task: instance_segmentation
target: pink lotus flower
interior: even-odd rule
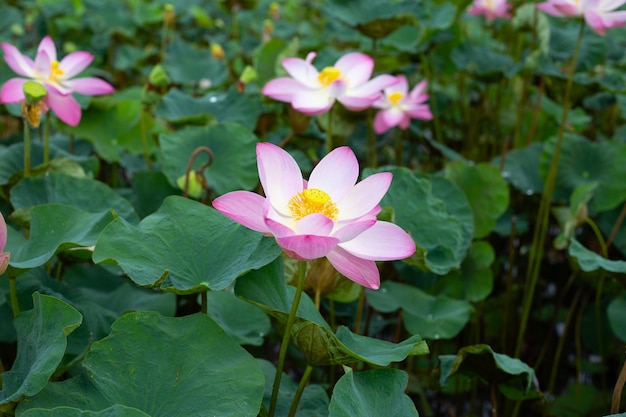
[[[260,179],[266,197],[247,191],[233,191],[214,200],[213,206],[224,215],[249,228],[275,237],[277,242],[289,256],[301,260],[309,260],[326,257],[339,272],[360,285],[374,289],[379,288],[380,279],[375,260],[396,260],[411,256],[416,250],[415,243],[407,233],[395,224],[377,220],[376,216],[380,211],[379,203],[391,184],[392,173],[377,173],[356,184],[359,172],[358,160],[349,147],[336,148],[319,162],[312,172],[308,182],[304,181],[297,163],[285,150],[268,143],[258,143],[257,148],[257,160]]]
[[[34,61],[28,57],[22,55],[16,47],[7,43],[1,43],[4,54],[4,58],[9,67],[16,73],[27,78],[11,78],[2,87],[0,94],[0,103],[18,103],[24,101],[23,84],[30,79],[38,82],[44,85],[47,91],[47,96],[42,100],[45,106],[44,110],[52,109],[61,120],[69,125],[76,126],[80,121],[82,112],[79,104],[71,94],[76,93],[87,95],[100,95],[112,93],[114,89],[110,84],[98,78],[90,77],[71,79],[89,65],[94,57],[89,52],[79,51],[71,53],[58,62],[56,48],[51,38],[47,36],[41,40]]]
[[[427,81],[425,80],[416,85],[410,93],[408,91],[408,84],[405,76],[400,75],[396,77],[397,82],[389,87],[384,89],[384,95],[374,102],[372,107],[382,109],[376,116],[374,120],[374,130],[379,134],[383,133],[395,126],[399,125],[401,129],[406,130],[409,126],[411,119],[424,119],[429,120],[433,117],[427,104],[422,104],[427,101],[428,96],[425,92],[427,87]]]
[[[370,80],[374,65],[373,59],[367,55],[357,52],[344,55],[332,67],[326,67],[320,73],[311,63],[317,54],[310,52],[305,60],[298,58],[287,58],[282,61],[282,65],[292,78],[284,77],[275,79],[267,83],[262,90],[263,94],[280,101],[291,103],[294,109],[308,115],[316,115],[328,111],[337,100],[350,110],[356,111],[368,108],[380,95],[381,90],[395,82],[395,78],[390,75],[380,75]]]
[[[536,6],[547,14],[559,17],[576,16],[582,16],[591,29],[603,37],[607,29],[626,26],[626,10],[618,11],[614,11],[626,3],[626,0],[549,0]]]
[[[490,21],[494,20],[496,18],[511,18],[509,11],[512,6],[505,0],[474,0],[470,8],[468,9],[468,13],[474,15],[484,15],[487,20]]]
[[[4,218],[0,212],[0,275],[2,275],[6,270],[8,266],[10,259],[10,253],[3,251],[6,245],[7,239],[7,229],[6,224]]]

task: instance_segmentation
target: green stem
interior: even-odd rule
[[[538,280],[539,272],[543,255],[543,251],[549,220],[550,208],[556,180],[561,146],[570,105],[569,100],[573,78],[584,31],[584,21],[582,21],[568,76],[563,102],[563,111],[555,148],[543,191],[534,232],[532,245],[530,250],[527,274],[526,278],[527,284],[524,290],[522,309],[522,313],[515,353],[515,357],[519,356],[524,338],[536,286]]]
[[[367,110],[367,154],[369,158],[368,165],[372,168],[376,168],[378,165],[377,142],[377,138],[373,129],[373,112],[371,108]]]
[[[208,309],[208,304],[207,295],[207,291],[204,291],[200,293],[201,299],[201,313],[205,314],[206,316]]]
[[[328,114],[327,133],[326,150],[326,154],[329,154],[333,149],[332,127],[332,115],[333,107],[329,108]]]
[[[43,140],[44,150],[44,163],[48,163],[49,161],[49,143],[50,121],[50,112],[47,112],[46,114],[44,130],[44,136]]]
[[[30,127],[28,121],[24,119],[24,177],[30,177],[30,171],[31,165],[30,167],[31,157],[31,138]]]
[[[303,392],[309,381],[311,372],[312,372],[313,368],[311,365],[307,365],[299,384],[296,392],[293,399],[289,412],[288,417],[295,417],[299,402],[301,398]]]
[[[596,335],[597,338],[599,351],[603,352],[603,344],[601,314],[601,304],[603,288],[606,275],[603,269],[600,269],[597,288],[596,290],[595,305]],[[601,250],[602,256],[606,259],[608,259],[608,248],[605,240],[597,224],[590,218],[586,217],[585,222],[590,226],[594,233]]]
[[[430,106],[433,117],[432,119],[434,128],[435,138],[438,143],[442,143],[443,142],[440,124],[439,117],[438,106],[437,101],[435,96],[431,92],[431,97],[432,97],[429,101]],[[419,56],[422,62],[422,66],[425,78],[427,79],[430,86],[434,84],[428,61],[426,57],[425,53],[421,52]],[[432,86],[431,89],[432,92]]]
[[[403,148],[404,130],[396,129],[395,135],[394,140],[395,138],[394,144],[395,162],[396,166],[403,166]]]
[[[306,274],[306,261],[299,261],[299,276],[296,290],[285,328],[281,344],[275,378],[274,379],[269,411],[268,417],[274,417],[276,410],[278,394],[284,366],[285,361],[291,335],[291,330],[295,321],[296,315],[300,301],[301,296],[303,291]]]
[[[353,333],[360,334],[360,330],[362,318],[362,314],[364,306],[365,298],[365,288],[363,287],[362,286],[361,291],[359,297],[356,311],[356,315],[353,329]]]
[[[17,317],[19,315],[20,311],[19,303],[17,295],[16,278],[14,277],[9,276],[9,280],[10,298],[13,317]]]
[[[569,326],[572,319],[582,292],[582,286],[576,293],[567,314],[562,334],[560,336],[552,363],[552,368],[547,393],[554,393],[554,387],[556,380],[557,372],[567,333],[567,329]]]

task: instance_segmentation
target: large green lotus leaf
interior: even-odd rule
[[[115,405],[101,411],[84,411],[76,408],[68,407],[59,407],[51,409],[31,409],[21,414],[21,417],[151,417],[147,414],[134,408],[131,408],[120,405]]]
[[[446,177],[452,180],[465,194],[472,208],[474,215],[474,238],[482,238],[489,234],[495,226],[498,218],[508,208],[509,198],[509,189],[498,168],[488,163],[480,163],[473,165],[469,165],[461,161],[457,161],[446,164]]]
[[[18,412],[26,409],[68,406],[84,410],[99,411],[116,404],[139,409],[152,417],[215,416],[231,417],[257,416],[263,396],[264,379],[260,368],[255,359],[236,343],[210,318],[202,313],[178,318],[164,317],[155,312],[133,312],[124,315],[113,324],[111,334],[104,339],[93,344],[83,360],[84,372],[76,377],[62,382],[49,384],[40,394],[18,406]]]
[[[626,342],[626,295],[622,294],[621,296],[613,299],[609,304],[607,308],[607,314],[611,328],[614,334],[622,341]]]
[[[254,101],[249,95],[239,93],[234,89],[230,89],[227,93],[217,92],[212,92],[200,97],[193,97],[174,87],[163,98],[156,107],[156,115],[176,124],[185,124],[191,122],[198,122],[205,124],[214,118],[220,123],[227,122],[239,123],[250,130],[254,129],[261,110],[259,100]]]
[[[481,301],[490,295],[493,289],[494,280],[491,266],[495,259],[495,253],[493,248],[488,242],[482,241],[477,241],[472,244],[467,258],[463,262],[460,270],[452,271],[448,274],[435,282],[433,286],[440,294],[444,294],[457,299],[461,299],[473,302]]]
[[[174,132],[161,135],[160,141],[163,158],[163,172],[174,187],[177,179],[184,176],[189,159],[194,151],[201,146],[208,147],[213,153],[213,163],[203,171],[209,186],[219,194],[242,189],[252,189],[258,182],[258,176],[256,166],[256,153],[255,148],[257,140],[256,136],[247,129],[240,125],[232,123],[225,123],[207,127],[193,127]],[[201,154],[196,158],[192,168],[197,169],[207,162],[207,155]]]
[[[315,384],[308,384],[304,391],[300,400],[296,414],[299,417],[327,417],[329,400],[325,390],[321,385]],[[279,389],[275,415],[277,417],[287,417],[298,386],[287,374],[283,373]],[[275,366],[267,360],[257,359],[265,377],[265,388],[263,401],[265,409],[269,409],[270,402],[273,386],[273,382],[276,371]]]
[[[462,201],[464,198],[461,192],[446,186],[444,195],[452,199],[449,204],[436,194],[431,183],[428,179],[417,178],[409,169],[398,167],[386,167],[379,170],[365,169],[364,177],[374,173],[388,171],[393,173],[393,180],[389,190],[381,202],[381,206],[392,206],[394,211],[394,222],[407,231],[413,238],[417,246],[417,253],[409,259],[410,263],[430,270],[438,274],[444,274],[455,268],[459,268],[471,241],[471,235],[467,233],[468,227],[463,222],[472,215]]]
[[[581,269],[586,272],[594,271],[600,269],[611,272],[620,273],[626,273],[626,261],[616,260],[609,260],[594,252],[586,248],[579,242],[576,239],[572,238],[569,245],[568,250],[569,254],[577,259]]]
[[[89,213],[102,213],[111,210],[131,223],[136,223],[140,220],[129,202],[104,183],[88,178],[78,178],[56,173],[52,173],[43,177],[31,177],[22,179],[11,191],[11,202],[16,210],[20,210],[19,214],[13,212],[12,217],[18,216],[24,220],[30,220],[29,215],[32,207],[50,203],[56,203],[69,205]]]
[[[157,292],[133,285],[123,276],[115,275],[96,265],[79,264],[64,271],[63,280],[52,278],[42,267],[30,270],[20,275],[17,281],[18,297],[22,309],[31,308],[30,294],[36,292],[55,296],[78,310],[83,315],[83,324],[69,336],[64,358],[59,367],[59,372],[80,360],[93,342],[102,338],[109,334],[111,324],[125,312],[133,310],[142,310],[157,311],[165,315],[174,316],[176,304],[175,294]]]
[[[303,293],[291,334],[292,341],[306,357],[309,364],[313,366],[334,365],[362,361],[381,366],[386,366],[390,363],[404,360],[407,356],[428,353],[428,348],[418,335],[397,344],[354,334],[344,326],[340,326],[336,334],[333,334],[329,326],[317,310],[309,297]],[[282,259],[279,258],[271,264],[258,270],[251,272],[237,280],[235,291],[237,295],[259,307],[274,318],[280,328],[284,329],[296,289],[285,284]]]
[[[507,152],[504,165],[502,172],[502,177],[517,189],[525,194],[530,195],[542,192],[544,184],[539,171],[539,162],[543,147],[543,143],[533,143],[527,147],[517,149]],[[500,157],[493,159],[493,163],[496,167],[500,165]]]
[[[401,26],[415,20],[413,13],[414,5],[409,1],[404,0],[391,3],[384,0],[371,0],[365,8],[359,0],[347,0],[342,2],[330,1],[322,3],[322,10],[329,18],[338,19],[344,23],[357,29],[364,35],[374,39],[379,39],[386,36]]]
[[[612,141],[592,142],[581,136],[570,134],[566,134],[563,139],[559,161],[555,193],[555,198],[567,199],[578,186],[593,182],[599,183],[594,196],[588,207],[594,211],[606,211],[615,207],[626,199],[626,183],[615,179],[626,177],[626,144],[620,141]],[[545,143],[540,162],[540,170],[542,177],[546,178],[555,148],[557,138],[553,138]]]
[[[453,377],[457,376],[476,377],[488,384],[496,384],[501,392],[508,398],[516,400],[535,398],[540,394],[533,382],[535,374],[532,368],[518,359],[494,352],[490,346],[481,344],[463,347],[456,355],[440,355],[440,367],[441,371],[439,382],[442,387],[453,382]]]
[[[378,417],[382,416],[389,417],[418,417],[418,413],[412,400],[405,393],[408,382],[408,374],[402,370],[394,369],[376,369],[363,372],[355,372],[348,370],[345,375],[341,377],[334,387],[329,409],[329,417]]]
[[[119,217],[100,234],[93,256],[94,263],[113,261],[119,264],[126,274],[138,285],[155,287],[178,293],[193,293],[209,289],[218,291],[226,288],[240,275],[246,271],[266,265],[278,256],[281,250],[274,240],[231,221],[212,208],[197,202],[176,196],[169,196],[157,212],[143,219],[139,225],[132,225]]]
[[[45,204],[34,207],[31,211],[31,224],[29,240],[11,252],[11,258],[10,265],[15,268],[22,269],[34,268],[45,263],[57,253],[68,250],[73,250],[72,254],[79,256],[87,256],[76,250],[83,248],[90,252],[89,248],[95,244],[99,234],[105,227],[114,220],[114,216],[111,212],[89,213],[75,207],[63,204]]]
[[[212,87],[221,85],[225,80],[228,74],[228,71],[223,61],[212,58],[209,49],[201,50],[195,48],[190,44],[177,37],[168,45],[166,59],[164,65],[167,72],[173,81],[180,84],[197,84],[203,80],[208,81]]]
[[[18,401],[26,396],[33,396],[42,390],[58,366],[64,354],[67,343],[67,336],[82,323],[82,316],[77,310],[64,302],[54,297],[40,294],[36,292],[32,295],[33,303],[33,309],[21,313],[14,321],[18,339],[17,356],[11,370],[3,373],[2,378],[3,384],[0,393],[0,404]]]
[[[474,232],[474,215],[469,201],[461,189],[449,179],[442,177],[431,177],[427,179],[430,180],[432,193],[444,203],[448,212],[461,221],[464,238],[469,248]]]
[[[248,344],[258,346],[262,345],[264,341],[264,337],[270,330],[271,327],[269,317],[258,308],[236,297],[232,292],[224,291],[207,293],[207,314],[212,318],[238,343],[243,345]]]
[[[434,296],[428,294],[417,288],[404,284],[388,281],[384,281],[379,291],[369,291],[367,297],[372,307],[382,312],[392,312],[402,308],[404,316],[404,325],[411,334],[419,334],[423,337],[432,339],[451,338],[457,335],[468,321],[472,307],[467,301],[456,300],[444,295]]]
[[[58,170],[68,173],[69,171],[84,176],[85,172],[96,173],[98,168],[98,162],[96,158],[69,154],[69,153],[51,144],[50,149],[51,166],[50,170]],[[23,143],[16,143],[8,147],[0,147],[0,185],[8,184],[14,177],[22,175],[24,168],[24,160]],[[39,142],[33,142],[31,145],[31,168],[33,174],[38,173],[38,168],[43,162],[43,145]],[[62,162],[52,162],[56,159],[66,159],[74,163]],[[78,171],[80,167],[84,171]],[[57,164],[56,168],[53,164]]]
[[[94,98],[89,107],[83,112],[80,124],[75,127],[68,127],[69,131],[77,137],[92,142],[97,153],[105,160],[119,162],[124,152],[127,151],[133,154],[140,154],[144,152],[144,145],[142,141],[141,125],[141,89],[135,88],[110,95]],[[144,128],[148,135],[147,142],[150,151],[154,146],[153,141],[149,140],[149,134],[154,123],[152,117],[148,114],[144,114]]]

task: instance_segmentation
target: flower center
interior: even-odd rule
[[[336,220],[338,215],[338,208],[327,193],[322,190],[314,188],[310,188],[298,193],[291,198],[288,203],[288,208],[297,221],[310,214],[319,213],[324,215],[332,220]]]
[[[404,95],[402,93],[398,92],[395,92],[390,95],[389,95],[388,99],[392,104],[397,105],[399,101],[403,98]]]
[[[50,70],[49,79],[53,81],[56,81],[58,77],[63,75],[64,71],[63,70],[59,68],[59,61],[52,61]]]
[[[319,82],[325,87],[329,87],[333,82],[340,78],[341,74],[341,70],[335,67],[326,67],[319,73],[318,78]]]

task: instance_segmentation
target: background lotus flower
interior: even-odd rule
[[[6,245],[7,239],[7,229],[6,224],[4,218],[0,212],[0,275],[2,275],[6,270],[8,266],[10,259],[10,253],[3,251]]]
[[[617,27],[622,27],[626,26],[626,10],[614,11],[626,3],[626,0],[549,0],[536,6],[547,14],[559,17],[576,16],[583,16],[590,28],[600,35],[604,35],[607,29]]]
[[[409,235],[397,225],[377,220],[376,215],[380,210],[379,202],[390,187],[392,173],[377,173],[356,184],[359,172],[358,160],[350,148],[341,147],[334,150],[321,160],[312,172],[309,181],[305,182],[296,161],[284,149],[268,143],[258,143],[257,148],[257,160],[260,179],[266,197],[247,191],[237,191],[226,194],[214,200],[213,206],[223,214],[249,228],[275,237],[277,242],[289,256],[303,261],[326,257],[337,270],[350,279],[368,288],[377,289],[381,283],[375,260],[396,260],[411,256],[416,250],[415,244]]]
[[[490,21],[496,18],[511,18],[509,11],[512,6],[505,0],[474,0],[468,11],[469,14],[476,15],[484,15],[486,19]]]
[[[382,89],[389,86],[395,82],[395,77],[388,75],[380,75],[370,80],[374,65],[373,59],[367,55],[357,52],[344,55],[332,66],[324,68],[320,73],[311,63],[317,54],[312,52],[307,55],[306,60],[298,58],[287,58],[282,61],[282,65],[291,77],[283,77],[272,80],[266,84],[262,90],[263,94],[280,101],[291,103],[294,109],[309,115],[321,114],[329,110],[337,99],[347,108],[355,111],[367,109],[380,95]]]
[[[429,106],[423,103],[427,101],[428,96],[425,92],[427,88],[427,81],[425,80],[417,84],[409,94],[408,89],[408,83],[405,76],[400,75],[396,77],[397,82],[391,86],[384,89],[384,95],[374,102],[372,107],[383,109],[376,116],[374,120],[374,130],[379,134],[383,133],[395,126],[400,126],[400,128],[406,130],[409,126],[411,119],[432,119],[432,114],[430,111]]]
[[[5,83],[0,91],[0,102],[5,103],[18,103],[24,101],[23,84],[30,79],[43,84],[46,88],[47,94],[43,101],[45,106],[44,110],[52,109],[61,120],[69,125],[76,126],[80,121],[82,112],[79,103],[72,97],[72,93],[78,93],[88,95],[100,95],[112,93],[115,89],[108,83],[96,77],[72,78],[87,67],[94,58],[90,53],[82,51],[72,52],[58,62],[56,48],[51,38],[47,36],[40,41],[34,61],[20,53],[16,47],[7,43],[1,43],[4,54],[4,58],[9,67],[16,73],[27,78],[12,78]]]

